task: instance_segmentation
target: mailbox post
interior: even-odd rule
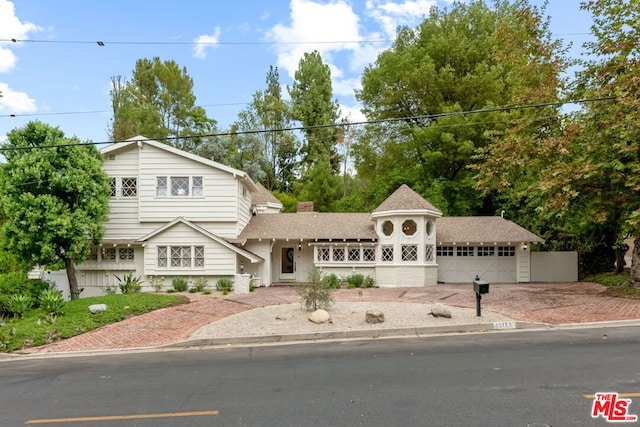
[[[477,317],[481,317],[481,298],[482,294],[489,293],[489,283],[485,281],[480,279],[477,274],[473,282],[473,287],[476,294],[476,311]]]

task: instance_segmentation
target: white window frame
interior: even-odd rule
[[[175,270],[194,269],[205,269],[205,247],[202,245],[159,245],[157,249],[156,268],[161,269]]]

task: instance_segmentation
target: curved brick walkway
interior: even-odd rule
[[[257,289],[252,293],[244,295],[230,295],[225,297],[187,294],[191,303],[162,309],[127,319],[75,337],[36,348],[21,350],[16,353],[40,353],[111,350],[158,347],[182,341],[198,328],[227,316],[258,307],[299,302],[300,298],[291,287],[277,286]],[[640,300],[634,300],[601,296],[606,287],[591,283],[491,285],[489,294],[483,295],[481,308],[503,314],[515,320],[557,324],[640,319]],[[439,285],[433,287],[415,288],[341,289],[333,294],[335,301],[377,301],[430,303],[439,302],[452,306],[474,308],[476,303],[471,285]]]

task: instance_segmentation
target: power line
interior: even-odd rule
[[[94,114],[114,113],[112,110],[90,110],[88,111],[77,111],[59,112],[37,113],[20,113],[0,114],[0,118],[4,118],[11,117],[9,118],[24,117],[44,116],[67,115]],[[227,103],[211,104],[197,105],[200,107],[221,107],[228,106],[247,105],[247,102],[239,102],[237,103]]]
[[[139,140],[144,141],[154,140],[157,141],[170,141],[199,138],[231,136],[300,131],[328,128],[346,127],[353,126],[385,123],[431,121],[439,118],[450,117],[457,117],[478,114],[547,107],[558,107],[567,104],[579,104],[611,100],[618,98],[614,96],[607,96],[605,97],[591,98],[540,103],[519,105],[494,107],[483,109],[410,116],[338,123],[324,125],[306,126],[300,126],[272,129],[262,129],[228,132],[221,132],[205,134],[182,136],[172,136],[160,138],[150,138]],[[65,144],[18,147],[0,147],[0,152],[23,150],[28,150],[38,148],[52,148],[77,146],[115,144],[128,142],[128,140],[118,140],[116,141],[88,142],[81,142]]]
[[[85,40],[53,40],[31,39],[21,39],[12,38],[8,39],[0,39],[0,42],[13,43],[28,43],[59,44],[94,44],[101,47],[109,45],[236,45],[296,45],[319,44],[352,44],[375,43],[390,43],[394,40],[381,39],[365,40],[349,40],[327,41],[260,41],[238,42],[226,42],[216,41],[208,42],[186,41],[114,41],[107,41],[97,40],[93,41]]]

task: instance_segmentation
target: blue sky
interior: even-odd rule
[[[279,66],[282,85],[289,85],[303,52],[318,50],[332,71],[334,94],[340,103],[342,112],[353,120],[363,119],[353,94],[365,66],[373,62],[379,52],[389,46],[398,25],[414,26],[421,22],[431,5],[446,6],[451,1],[437,0],[248,0],[222,1],[117,0],[101,1],[71,0],[0,0],[0,112],[0,141],[4,140],[7,132],[35,119],[60,127],[68,136],[75,135],[84,140],[108,141],[107,130],[110,117],[110,77],[117,75],[130,76],[137,59],[158,56],[163,60],[172,59],[185,68],[193,79],[197,104],[206,108],[209,116],[217,120],[220,129],[228,127],[251,99],[255,91],[264,89],[266,73],[270,65]],[[551,18],[551,30],[557,37],[573,43],[572,56],[579,56],[591,24],[590,15],[579,10],[579,0],[550,0],[547,11]],[[33,41],[20,43],[1,41],[11,39]],[[105,47],[99,47],[95,41],[105,41]],[[539,6],[544,0],[531,0]]]

